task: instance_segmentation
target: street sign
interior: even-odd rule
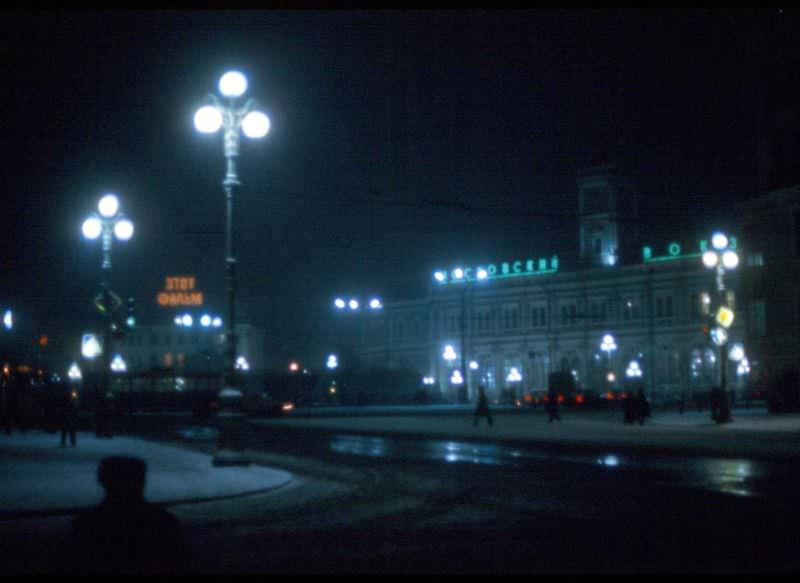
[[[109,298],[110,308],[109,313],[113,313],[119,309],[122,305],[122,299],[118,295],[113,292],[109,291]],[[101,292],[94,300],[94,304],[102,315],[106,313],[106,308],[103,302],[103,295]]]

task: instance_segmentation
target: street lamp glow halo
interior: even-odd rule
[[[218,85],[219,90],[222,95],[233,98],[239,97],[244,94],[247,89],[247,78],[241,72],[234,70],[225,73],[220,79]]]
[[[264,137],[269,132],[271,125],[270,121],[266,114],[260,111],[251,111],[246,115],[242,121],[242,132],[249,138],[257,139]]]
[[[339,309],[342,309],[346,307],[346,303],[343,299],[339,298],[336,298],[334,302],[335,307]]]
[[[86,219],[83,223],[82,228],[82,232],[85,238],[92,240],[98,238],[102,231],[102,225],[100,219],[94,216],[93,216]]]
[[[359,302],[357,300],[353,299],[352,298],[349,302],[349,306],[351,310],[357,310],[359,306]]]
[[[725,268],[730,270],[734,269],[738,266],[739,260],[738,254],[732,250],[726,250],[722,255],[722,263]]]
[[[98,210],[103,217],[107,218],[111,218],[118,212],[119,206],[119,201],[116,195],[110,193],[103,196],[98,203]]]
[[[126,218],[120,220],[115,223],[114,228],[114,233],[117,238],[121,241],[125,241],[129,240],[132,236],[134,231],[134,227],[133,222]]]
[[[719,260],[719,257],[717,253],[711,250],[703,252],[702,260],[704,265],[709,268],[712,268],[716,266]]]
[[[219,130],[223,122],[222,115],[216,107],[209,105],[198,109],[194,116],[194,124],[196,129],[202,133],[214,133]]]
[[[728,240],[727,236],[722,233],[718,232],[713,234],[711,239],[713,248],[717,250],[721,250],[725,249],[728,245]]]

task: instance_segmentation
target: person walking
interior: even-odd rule
[[[555,390],[550,390],[548,394],[547,410],[549,415],[548,423],[551,423],[555,420],[561,422],[561,419],[559,411],[560,408],[558,400],[558,394]]]
[[[623,409],[624,413],[624,424],[629,425],[635,423],[637,416],[637,405],[636,398],[631,392],[627,392],[624,399]]]
[[[488,399],[486,395],[484,386],[479,385],[478,390],[478,399],[474,413],[473,426],[477,426],[481,417],[485,417],[490,427],[494,424],[489,410]]]
[[[67,436],[68,434],[72,448],[76,446],[76,434],[78,418],[78,411],[77,400],[78,396],[77,392],[62,384],[59,388],[58,416],[61,430],[61,447],[65,447]]]
[[[650,404],[642,389],[639,389],[635,401],[635,416],[640,425],[644,425],[646,418],[650,416],[651,413],[650,408]]]

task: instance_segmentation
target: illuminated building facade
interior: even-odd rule
[[[365,365],[415,369],[422,376],[432,377],[447,400],[475,399],[478,383],[485,385],[489,399],[498,399],[504,388],[519,396],[525,392],[546,387],[548,373],[561,370],[571,372],[582,388],[603,392],[612,387],[620,388],[633,361],[652,399],[677,400],[682,392],[707,391],[719,376],[718,350],[703,331],[717,305],[713,275],[702,265],[701,256],[707,242],[698,241],[691,245],[672,243],[662,249],[640,245],[635,230],[626,242],[617,224],[623,217],[635,218],[635,191],[630,180],[616,180],[612,166],[603,165],[584,170],[578,175],[580,248],[580,261],[573,267],[560,264],[556,255],[514,259],[483,266],[453,266],[431,274],[431,284],[426,298],[385,303],[383,311],[365,320],[362,351]],[[736,309],[738,275],[734,272],[726,280],[728,303]],[[744,338],[743,318],[737,318],[729,331],[731,343]],[[605,334],[614,336],[617,349],[606,352],[599,347]],[[455,368],[464,375],[463,385],[452,383]],[[736,363],[728,362],[728,379],[736,379]],[[443,358],[447,346],[452,346],[456,358]]]

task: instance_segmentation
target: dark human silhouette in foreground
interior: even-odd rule
[[[107,495],[101,503],[80,513],[73,522],[73,533],[75,545],[75,570],[82,573],[123,573],[128,574],[183,573],[188,572],[189,556],[181,527],[176,518],[165,510],[146,501],[143,496],[147,465],[140,458],[116,456],[102,459],[98,472],[98,478]]]
[[[477,405],[474,414],[473,425],[477,426],[481,417],[486,417],[489,426],[493,426],[493,421],[489,410],[488,399],[485,392],[485,388],[481,385],[479,385],[479,391]]]

